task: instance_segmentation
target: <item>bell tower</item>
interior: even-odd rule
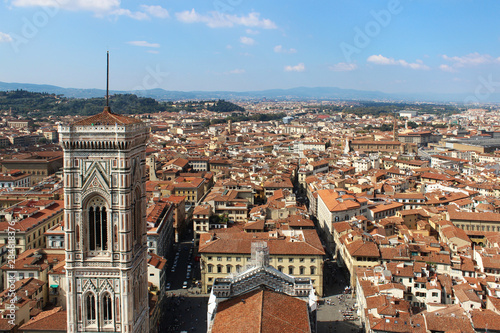
[[[145,219],[146,215],[145,183],[146,179],[145,152],[149,131],[148,127],[141,120],[114,114],[107,105],[102,113],[65,125],[59,125],[60,140],[64,153],[65,249],[66,254],[67,306],[67,332],[149,332],[149,327],[146,227]]]

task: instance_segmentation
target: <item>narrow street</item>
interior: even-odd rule
[[[318,333],[343,332],[362,332],[361,325],[358,317],[356,313],[355,302],[355,298],[347,288],[349,287],[349,277],[346,268],[340,267],[333,261],[326,261],[324,268],[324,282],[325,280],[324,290],[325,296],[319,299],[318,304],[318,312],[317,316],[318,328]]]
[[[208,295],[201,295],[201,289],[195,283],[200,279],[199,272],[199,264],[195,259],[195,250],[191,241],[185,241],[176,245],[173,255],[169,260],[167,280],[167,284],[170,283],[170,288],[166,292],[166,300],[163,305],[160,332],[180,332],[184,331],[202,333],[206,332],[207,325],[206,319]]]

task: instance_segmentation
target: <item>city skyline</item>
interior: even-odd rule
[[[76,88],[105,88],[106,72],[105,52],[109,49],[111,56],[110,88],[114,90],[141,90],[158,88],[186,91],[240,91],[324,86],[394,93],[406,92],[427,93],[468,93],[480,102],[486,95],[499,92],[500,82],[500,36],[495,14],[500,8],[498,2],[454,1],[335,1],[330,3],[287,1],[274,2],[233,0],[197,1],[148,1],[134,3],[111,0],[88,2],[81,0],[7,0],[0,5],[0,60],[4,65],[0,71],[0,81],[45,84]]]

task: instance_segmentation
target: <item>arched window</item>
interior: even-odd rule
[[[96,324],[96,302],[95,297],[93,293],[88,293],[85,300],[86,304],[86,313],[87,325],[88,325]]]
[[[241,267],[243,266],[240,265],[236,265],[236,271],[238,274],[241,270]]]
[[[113,310],[112,299],[109,293],[105,293],[102,300],[102,307],[104,324],[107,325],[107,324],[111,324],[113,319],[113,313],[112,315]]]
[[[118,250],[118,228],[116,224],[114,226],[113,236],[114,242],[114,246],[115,250]]]
[[[226,265],[226,269],[228,274],[230,274],[232,270],[232,265]]]
[[[115,299],[116,311],[116,321],[119,322],[120,320],[120,305],[119,298],[117,295]]]
[[[213,269],[213,265],[211,264],[210,263],[207,267],[208,273],[212,273]]]
[[[80,246],[80,228],[78,223],[76,226],[76,248],[78,249]]]
[[[140,290],[138,286],[138,282],[134,283],[134,302],[133,307],[136,309],[140,308],[139,307],[139,294]]]
[[[289,266],[288,269],[288,274],[293,275],[294,273],[294,267],[293,266]]]
[[[108,248],[107,216],[105,201],[100,197],[96,197],[90,201],[88,205],[89,206],[88,211],[89,235],[89,245],[88,247],[90,251],[94,251],[107,250]]]
[[[310,274],[313,275],[315,274],[316,268],[315,266],[311,266],[310,269]]]
[[[301,266],[299,269],[299,273],[300,275],[304,275],[305,273],[305,267]]]
[[[132,207],[133,231],[134,231],[133,236],[134,236],[133,241],[136,246],[140,246],[142,243],[142,216],[140,194],[139,189],[136,189],[133,200]]]

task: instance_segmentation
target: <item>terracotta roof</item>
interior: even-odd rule
[[[405,206],[401,203],[395,202],[391,202],[393,203],[379,205],[371,208],[370,209],[374,214],[380,212],[389,210],[393,209],[397,209],[402,207]]]
[[[437,331],[456,332],[471,333],[475,332],[473,328],[469,319],[461,308],[457,304],[456,306],[452,306],[446,309],[432,312],[424,312],[425,319],[428,332],[429,331]],[[454,312],[450,313],[450,309],[456,309]]]
[[[60,311],[63,309],[61,307],[57,307],[51,310],[44,311],[39,314],[20,327],[19,332],[30,331],[45,331],[56,332],[54,331],[67,332],[67,315],[66,311]]]
[[[142,121],[138,119],[112,113],[109,107],[104,107],[103,112],[86,118],[75,122],[71,125],[75,126],[79,126],[110,125],[116,125],[114,124],[123,125],[127,125],[137,123],[141,123]]]
[[[0,331],[7,331],[7,332],[11,331],[12,327],[13,329],[15,325],[10,324],[9,322],[11,322],[11,319],[4,318],[0,318]]]
[[[230,253],[251,254],[251,243],[257,241],[267,241],[270,255],[276,255],[280,254],[287,255],[324,255],[325,253],[320,240],[315,230],[301,230],[299,233],[303,235],[303,239],[298,241],[291,241],[290,237],[281,236],[277,237],[271,237],[268,232],[263,232],[245,233],[232,227],[225,229],[220,229],[216,231],[208,233],[204,233],[200,235],[200,240],[199,253]]]
[[[25,232],[30,230],[35,227],[39,226],[42,222],[46,221],[50,218],[57,214],[62,214],[64,207],[64,200],[54,200],[53,204],[26,218],[16,222],[15,227],[16,231],[21,232]],[[0,222],[0,230],[9,230],[9,223],[5,221],[6,222]],[[32,209],[29,210],[32,211]]]
[[[356,144],[375,145],[400,145],[403,144],[399,141],[378,141],[360,140],[354,140],[350,143],[352,144]]]
[[[359,208],[360,206],[359,202],[355,199],[347,198],[349,199],[343,199],[340,197],[338,192],[332,189],[325,189],[317,191],[318,195],[325,204],[330,212],[336,211],[345,211]]]
[[[346,244],[346,248],[353,257],[380,257],[380,252],[379,254],[378,246],[373,242],[365,242],[362,240],[356,240],[349,244]]]
[[[478,329],[483,330],[500,331],[500,315],[490,310],[484,310],[474,309],[471,314],[471,319],[474,327],[477,331]]]
[[[467,212],[450,210],[448,211],[450,219],[450,220],[461,221],[470,221],[493,222],[500,222],[500,214],[496,213],[486,212],[481,213],[479,212]]]
[[[286,295],[264,289],[260,289],[247,293],[226,301],[219,303],[212,328],[212,332],[223,333],[285,332],[289,333],[310,332],[308,307],[305,301]]]
[[[167,260],[161,256],[159,256],[153,253],[149,253],[147,254],[148,258],[148,264],[162,271],[167,263]]]

